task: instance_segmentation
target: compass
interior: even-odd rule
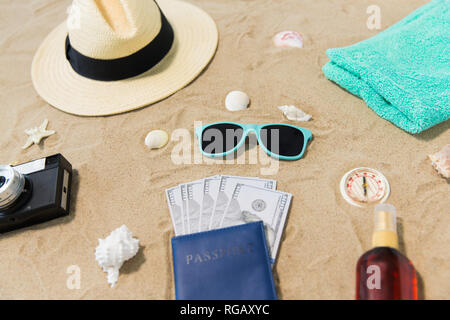
[[[354,169],[346,173],[341,180],[340,185],[340,190],[342,195],[346,201],[355,206],[362,207],[370,204],[383,203],[388,197],[390,193],[390,188],[389,183],[385,176],[377,170],[365,167]]]

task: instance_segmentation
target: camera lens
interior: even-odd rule
[[[0,176],[0,188],[3,187],[4,183],[5,185],[6,179],[4,176]]]
[[[12,206],[19,197],[24,189],[25,183],[25,177],[20,173],[13,168],[9,166],[4,166],[0,165],[0,211],[1,211]]]

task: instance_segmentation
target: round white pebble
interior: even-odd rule
[[[228,110],[233,111],[238,111],[243,110],[247,108],[250,102],[249,96],[245,93],[241,91],[231,91],[227,96],[225,101],[225,105]]]
[[[149,132],[145,139],[145,145],[149,147],[151,149],[158,149],[163,147],[168,143],[169,139],[168,133],[162,130],[154,130],[150,132]]]

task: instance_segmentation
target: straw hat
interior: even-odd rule
[[[53,30],[43,42],[35,55],[32,65],[32,78],[35,89],[49,104],[68,113],[86,116],[96,116],[116,114],[139,108],[160,101],[181,89],[197,77],[213,57],[217,47],[218,35],[216,25],[209,15],[197,7],[188,3],[176,0],[160,0],[156,3],[152,0],[74,0],[67,21]]]

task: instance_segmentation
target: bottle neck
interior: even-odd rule
[[[398,238],[397,233],[387,230],[379,230],[381,231],[376,231],[373,233],[372,240],[372,247],[390,247],[398,250]]]

